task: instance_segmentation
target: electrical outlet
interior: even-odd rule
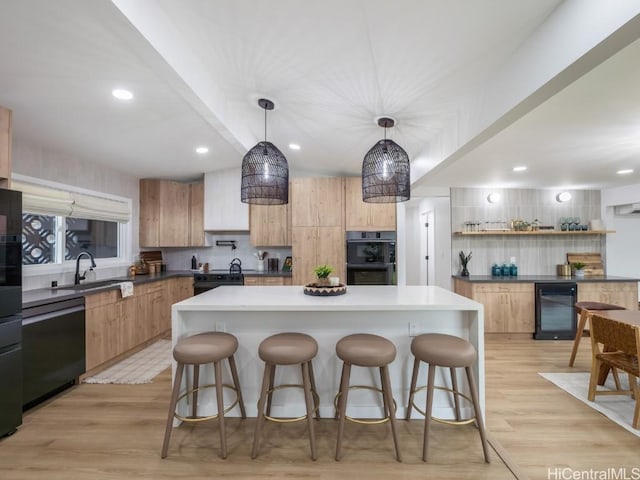
[[[226,332],[226,326],[225,322],[216,322],[215,329],[216,332]]]
[[[410,320],[408,326],[409,333],[409,337],[413,337],[417,336],[417,329],[418,331],[417,322],[414,320]]]

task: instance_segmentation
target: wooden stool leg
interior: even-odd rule
[[[388,407],[386,395],[384,393],[384,373],[383,368],[385,367],[379,367],[379,370],[382,394],[383,406],[383,417],[390,417],[390,410]]]
[[[630,387],[634,395],[635,399],[635,406],[633,419],[632,424],[633,428],[638,429],[640,424],[640,387],[638,386],[637,377],[630,377],[629,379],[630,383]]]
[[[258,408],[253,446],[251,456],[252,460],[256,458],[258,453],[258,447],[265,415],[264,410],[267,397],[267,393],[269,389],[269,380],[271,376],[272,369],[275,369],[275,365],[266,363],[264,372],[261,392],[258,403]]]
[[[311,386],[311,391],[316,395],[313,395],[313,399],[315,408],[315,416],[317,420],[320,420],[319,405],[319,399],[315,379],[312,360],[308,363],[309,367],[309,374]]]
[[[471,396],[475,412],[476,422],[478,426],[486,463],[490,463],[490,456],[489,451],[483,419],[483,414],[480,408],[476,383],[472,368],[468,366],[465,368],[470,389]]]
[[[428,462],[428,455],[429,433],[431,421],[433,401],[436,366],[430,363],[428,369],[426,402],[425,415],[425,420],[423,444],[423,461]]]
[[[245,407],[240,386],[240,384],[236,364],[233,355],[228,358],[233,381],[235,387],[239,406],[241,413],[241,417],[244,419],[247,419]]]
[[[412,411],[415,393],[420,361],[416,358],[414,358],[413,370],[412,375],[411,383],[409,391],[410,395],[407,407],[406,415],[405,420],[409,421],[411,417],[411,413]]]
[[[167,454],[172,430],[175,411],[181,383],[183,375],[184,364],[178,363],[177,365],[175,378],[171,396],[167,421],[164,438],[161,454],[161,458],[166,458]]]
[[[268,397],[267,401],[266,414],[267,416],[271,416],[271,409],[273,393],[273,390],[275,378],[275,364],[273,368],[271,371],[269,379]]]
[[[342,444],[345,421],[348,392],[349,392],[349,385],[351,365],[344,362],[341,380],[339,402],[339,409],[338,418],[339,422],[337,438],[336,455],[335,459],[338,461],[342,458]]]
[[[587,318],[589,313],[586,309],[581,309],[578,325],[576,330],[576,334],[569,361],[569,366],[573,367],[579,344],[583,334],[586,324]]]
[[[317,458],[317,451],[315,437],[313,414],[314,408],[313,409],[314,403],[312,399],[309,366],[310,362],[306,362],[302,364],[303,385],[304,389],[305,399],[307,414],[307,419],[309,434],[311,453],[311,457],[314,462]]]
[[[388,366],[381,367],[383,383],[382,382],[383,396],[385,397],[392,431],[397,461],[400,462],[402,461],[396,423],[396,411],[394,407],[393,398],[389,373]]]
[[[192,399],[192,415],[194,418],[197,417],[198,392],[197,388],[199,387],[199,365],[195,364],[193,367],[193,382],[192,386],[193,390]]]
[[[338,403],[336,407],[334,418],[336,420],[338,420],[339,416],[341,402],[342,400],[342,396],[341,396],[339,397],[338,398]],[[345,369],[345,365],[343,363],[343,366],[341,370],[341,375],[339,384],[338,391],[341,392],[342,385],[344,374]]]
[[[455,415],[456,421],[460,421],[461,419],[460,407],[459,396],[456,394],[453,395],[454,399]],[[456,370],[455,368],[450,368],[451,377],[452,385],[452,391],[459,392],[458,388]]]
[[[614,383],[616,387],[616,390],[621,390],[621,385],[619,375],[617,368],[613,367],[612,366],[611,371],[614,379]]]
[[[222,375],[221,370],[221,362],[219,361],[214,362],[214,368],[216,391],[216,395],[220,435],[221,451],[221,456],[224,460],[227,456],[226,440],[225,431],[225,427],[224,408]]]

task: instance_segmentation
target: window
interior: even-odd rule
[[[109,196],[97,196],[94,192],[67,190],[57,185],[53,188],[36,183],[25,183],[13,181],[13,188],[23,191],[23,208],[22,265],[33,265],[39,272],[43,265],[59,266],[75,260],[80,252],[88,251],[97,259],[108,259],[112,261],[125,261],[128,256],[126,239],[130,237],[129,219],[130,215],[130,200]]]
[[[75,260],[81,251],[88,251],[96,258],[117,258],[119,253],[118,246],[118,223],[116,222],[76,218],[70,218],[23,213],[22,261],[23,265],[50,264],[61,263],[57,259],[58,246],[62,240],[61,249],[64,253],[64,261]],[[65,225],[64,238],[57,234],[59,225]]]

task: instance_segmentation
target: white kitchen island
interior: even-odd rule
[[[320,401],[320,415],[325,418],[334,418],[333,401],[338,388],[342,365],[335,353],[335,344],[343,336],[354,333],[378,334],[392,341],[397,347],[397,359],[389,366],[394,398],[397,403],[397,417],[404,418],[413,359],[410,349],[412,336],[432,332],[453,334],[469,340],[477,349],[480,357],[476,367],[480,401],[484,411],[484,376],[483,305],[439,287],[429,286],[349,286],[346,295],[331,297],[317,297],[305,295],[301,286],[223,286],[172,305],[172,339],[174,344],[181,337],[207,331],[225,331],[235,335],[240,343],[236,358],[248,416],[255,416],[264,365],[257,353],[260,342],[269,335],[282,332],[302,332],[313,336],[319,344],[319,352],[313,362]],[[370,390],[352,390],[349,397],[349,416],[372,418],[382,416],[381,397]],[[274,395],[272,414],[276,416],[296,416],[304,413],[304,401],[301,389],[278,390]],[[351,384],[380,385],[377,369],[353,367]],[[434,400],[434,416],[453,417],[453,404],[444,393],[438,391]],[[299,367],[277,367],[275,383],[301,383]],[[203,412],[215,412],[213,389],[209,389],[209,393],[203,392],[199,402],[203,407]],[[201,383],[213,383],[213,368],[209,366],[201,370]],[[438,369],[437,383],[450,385],[448,369]],[[426,383],[426,367],[422,364],[418,385]],[[225,389],[225,405],[233,402],[234,393]],[[424,409],[424,392],[415,396],[418,403]],[[184,399],[178,409],[185,415],[187,405]],[[239,410],[236,406],[226,415],[239,416]],[[228,366],[225,361],[225,378],[229,380]]]

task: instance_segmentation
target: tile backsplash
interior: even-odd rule
[[[191,258],[195,255],[198,263],[209,263],[210,270],[227,270],[232,259],[237,258],[241,260],[243,270],[257,270],[257,259],[254,254],[260,250],[269,252],[266,258],[279,258],[279,268],[281,269],[285,258],[291,255],[291,247],[265,247],[257,248],[251,245],[248,233],[234,234],[214,234],[206,232],[206,244],[211,246],[194,248],[162,248],[163,259],[167,266],[168,270],[187,270],[191,268]],[[233,249],[229,246],[216,246],[216,240],[235,240],[237,249]]]
[[[451,210],[452,232],[464,231],[466,222],[491,222],[496,225],[500,222],[508,223],[512,220],[519,219],[529,222],[538,219],[540,225],[551,225],[560,230],[560,219],[564,217],[578,217],[581,224],[589,225],[590,221],[600,219],[601,211],[600,190],[570,190],[572,197],[570,201],[563,203],[556,202],[557,191],[530,189],[487,189],[451,188]],[[457,275],[460,271],[458,254],[462,249],[465,253],[474,252],[468,267],[471,275],[490,275],[492,264],[510,263],[510,258],[515,257],[519,275],[556,275],[556,264],[566,263],[566,252],[598,252],[604,256],[606,235],[564,236],[504,236],[494,235],[473,237],[453,235],[452,240],[452,272]],[[501,200],[493,204],[488,202],[487,198],[491,192],[500,192]]]

